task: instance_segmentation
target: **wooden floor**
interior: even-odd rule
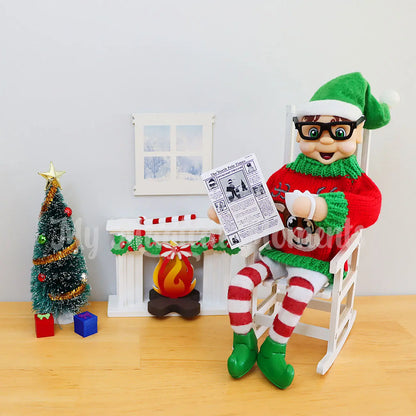
[[[73,326],[55,327],[55,337],[36,339],[34,329],[34,321],[29,303],[0,303],[0,415],[115,415],[179,415],[183,416],[220,415],[336,415],[416,416],[416,296],[397,297],[358,297],[356,301],[357,321],[348,340],[336,362],[324,377],[315,373],[316,364],[325,353],[325,342],[294,335],[288,345],[288,361],[294,366],[296,374],[293,384],[286,391],[280,391],[267,381],[257,367],[241,380],[233,380],[227,373],[226,360],[231,350],[232,333],[226,316],[202,316],[190,321],[177,317],[169,317],[161,320],[154,318],[106,318],[106,302],[91,303],[87,309],[98,315],[98,333],[84,339],[73,332]],[[322,316],[309,316],[320,321]]]

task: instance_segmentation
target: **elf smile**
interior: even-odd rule
[[[333,157],[334,153],[335,152],[330,153],[324,152],[320,152],[320,154],[321,158],[325,160],[329,160]]]

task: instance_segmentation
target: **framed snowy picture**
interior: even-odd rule
[[[212,168],[212,148],[213,126],[215,119],[213,114],[186,113],[182,114],[133,114],[133,121],[135,132],[135,170],[136,178],[134,195],[155,195],[206,194],[200,174]]]

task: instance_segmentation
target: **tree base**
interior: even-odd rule
[[[70,312],[66,312],[68,313],[65,313],[54,316],[55,323],[59,325],[65,325],[73,323],[74,319],[74,317],[72,313]]]
[[[177,313],[185,318],[192,318],[196,316],[200,313],[200,303],[199,305],[200,295],[199,291],[195,290],[183,297],[172,299],[159,294],[153,288],[149,293],[148,312],[157,317],[162,317],[171,312]]]

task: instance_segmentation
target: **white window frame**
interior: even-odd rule
[[[136,179],[135,183],[134,194],[138,196],[143,195],[175,195],[206,194],[206,190],[203,184],[202,180],[185,180],[177,179],[176,174],[176,158],[179,156],[202,156],[202,172],[212,169],[212,155],[213,125],[215,121],[215,114],[207,113],[184,113],[180,114],[168,113],[155,113],[153,114],[133,114],[133,121],[135,133],[135,171]],[[170,151],[164,151],[144,152],[144,130],[145,126],[170,126]],[[176,126],[196,126],[202,126],[202,152],[188,151],[176,151]],[[144,174],[144,160],[145,156],[153,156],[170,157],[170,178],[166,180],[145,179]]]

